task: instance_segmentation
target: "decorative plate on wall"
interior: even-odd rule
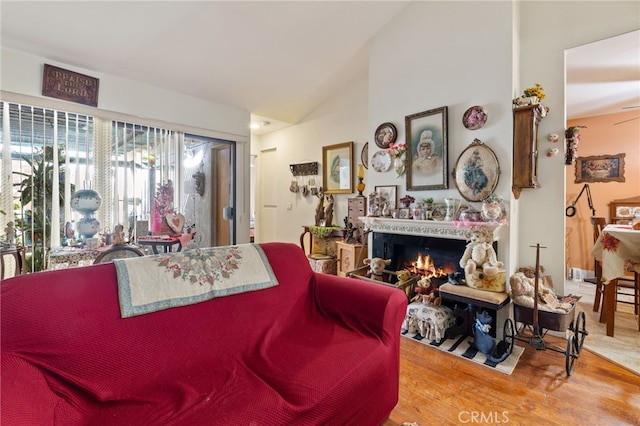
[[[378,172],[385,172],[389,170],[391,166],[391,158],[387,152],[383,150],[378,150],[373,156],[371,161],[373,169]]]
[[[395,126],[391,123],[387,122],[382,124],[376,129],[375,134],[375,142],[377,146],[384,149],[388,148],[390,144],[395,142],[397,137],[397,130]]]
[[[462,121],[465,127],[470,130],[474,130],[479,129],[484,126],[487,120],[488,116],[486,110],[483,106],[472,106],[464,113]]]

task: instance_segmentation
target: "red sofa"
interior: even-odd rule
[[[21,425],[380,425],[390,413],[398,400],[400,327],[406,312],[406,297],[402,291],[358,280],[313,273],[301,248],[287,243],[260,244],[279,282],[278,286],[123,319],[120,314],[114,263],[24,275],[1,282],[1,425]]]

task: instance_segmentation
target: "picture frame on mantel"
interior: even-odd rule
[[[625,158],[625,153],[614,155],[606,155],[582,157],[577,157],[575,164],[575,183],[580,183],[584,182],[588,183],[599,182],[625,182],[624,172]]]
[[[377,193],[382,204],[386,202],[390,205],[387,206],[392,210],[397,208],[397,185],[386,185],[384,186],[375,186],[374,189],[376,193]]]
[[[448,178],[448,106],[441,107],[410,115],[405,117],[406,137],[406,186],[408,191],[433,190],[448,189],[449,185]]]
[[[325,194],[348,194],[353,193],[354,179],[353,161],[354,157],[354,143],[352,141],[323,147],[323,189]]]

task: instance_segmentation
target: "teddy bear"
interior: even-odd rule
[[[496,253],[492,245],[493,239],[492,234],[489,228],[480,226],[473,226],[466,232],[466,237],[469,242],[466,247],[462,257],[459,263],[460,267],[464,268],[465,272],[470,275],[474,273],[477,268],[481,268],[486,276],[494,276],[498,274],[500,268],[504,266],[503,262],[498,261]]]
[[[526,276],[524,272],[517,272],[510,277],[510,285],[509,292],[512,302],[518,305],[530,308],[534,308],[535,278]],[[572,304],[568,302],[559,302],[554,308],[545,302],[545,298],[549,297],[552,299],[559,300],[553,289],[544,285],[544,279],[538,278],[538,309],[547,311],[567,312],[571,310]]]
[[[535,276],[536,270],[535,266],[526,266],[518,268],[518,272],[522,272],[527,278],[534,278]],[[543,278],[544,268],[542,265],[539,265],[538,270],[538,276],[539,278]]]
[[[412,290],[410,286],[411,280],[410,282],[412,276],[410,271],[405,269],[396,272],[397,282],[396,287],[405,291],[406,295],[409,297]]]
[[[364,264],[369,266],[369,269],[365,277],[375,280],[384,282],[385,281],[383,273],[386,267],[391,263],[391,259],[384,259],[375,257],[373,258],[367,258],[363,260]]]
[[[441,306],[441,298],[436,296],[436,288],[431,283],[430,278],[426,277],[422,277],[418,282],[415,291],[416,295],[412,298],[410,302],[420,301],[426,305]]]

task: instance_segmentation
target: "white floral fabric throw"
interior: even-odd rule
[[[197,303],[217,297],[264,289],[278,285],[275,275],[261,247],[254,244],[240,244],[242,245],[206,248],[140,257],[114,260],[117,273],[118,293],[122,318],[144,314],[170,308]]]

